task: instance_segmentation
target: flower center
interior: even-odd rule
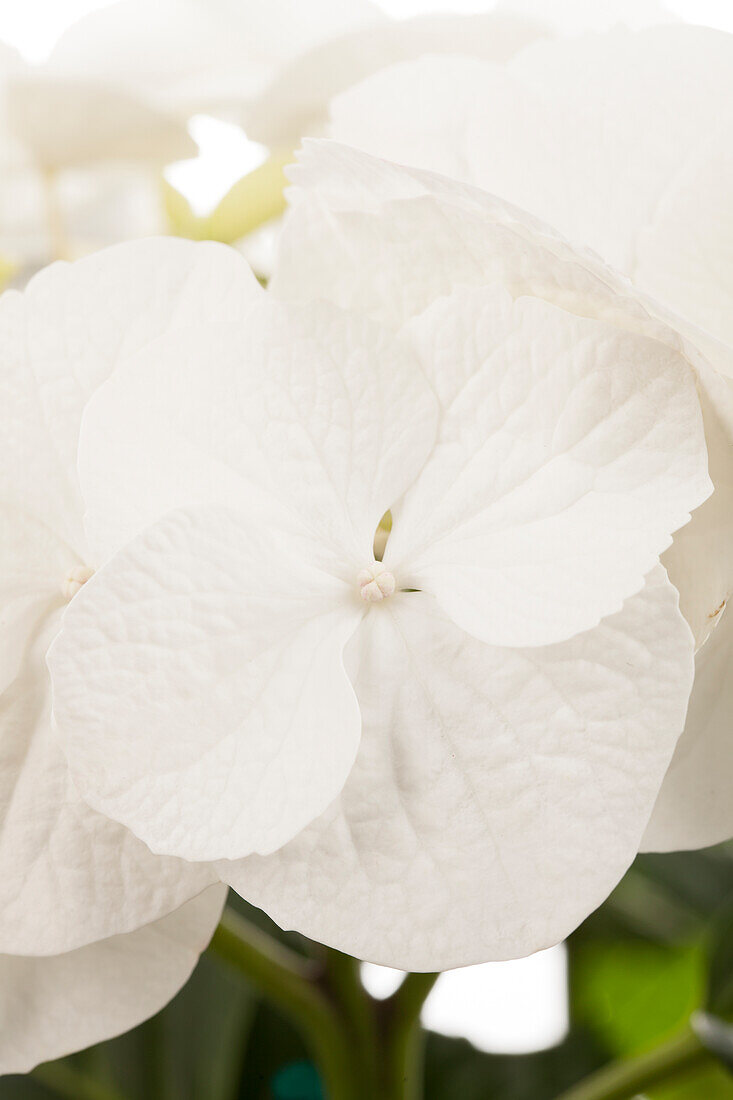
[[[65,577],[61,587],[62,594],[66,600],[71,600],[86,582],[90,579],[95,570],[85,565],[77,565],[72,568]]]
[[[383,565],[380,561],[374,561],[371,565],[360,571],[357,578],[361,599],[368,603],[381,601],[394,593],[396,584],[394,576]]]

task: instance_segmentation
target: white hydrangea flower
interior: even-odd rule
[[[33,279],[24,293],[9,291],[0,300],[0,415],[3,419],[0,472],[0,894],[0,1072],[18,1072],[129,1028],[159,1009],[182,986],[218,922],[225,894],[211,868],[155,856],[132,833],[89,808],[77,792],[51,721],[51,685],[44,657],[67,606],[75,600],[102,559],[93,554],[83,529],[83,505],[76,472],[76,449],[83,406],[96,387],[112,372],[118,357],[146,346],[171,324],[179,310],[192,320],[200,309],[210,320],[239,280],[242,297],[251,278],[238,261],[228,274],[229,249],[163,240],[122,246],[71,265],[53,265]]]
[[[624,30],[562,42],[537,42],[500,68],[463,58],[427,58],[384,71],[342,96],[333,105],[333,135],[375,153],[462,179],[510,199],[590,247],[682,318],[676,322],[724,376],[705,396],[705,419],[716,492],[664,558],[700,647],[688,722],[644,842],[652,850],[699,847],[733,835],[733,754],[730,750],[730,713],[733,706],[733,676],[723,674],[733,661],[733,613],[726,609],[733,591],[733,206],[733,36],[706,28],[674,26],[634,34]]]
[[[683,723],[693,674],[693,639],[658,557],[711,491],[696,374],[681,340],[595,264],[514,210],[483,194],[316,142],[298,172],[301,194],[286,229],[276,293],[311,301],[279,302],[265,292],[230,297],[229,323],[193,324],[182,312],[160,340],[122,364],[87,405],[78,453],[88,539],[103,566],[74,597],[50,654],[56,719],[76,784],[91,806],[128,826],[156,852],[216,863],[222,877],[281,923],[360,957],[407,969],[435,969],[528,953],[561,939],[608,894],[635,854]],[[372,552],[377,525],[389,509],[394,520],[381,561]]]

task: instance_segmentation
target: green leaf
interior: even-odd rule
[[[702,1005],[705,982],[705,962],[703,950],[697,945],[674,946],[637,941],[593,941],[571,946],[571,1008],[573,1021],[592,1031],[607,1047],[612,1056],[637,1054],[668,1038],[687,1022],[691,1013]]]

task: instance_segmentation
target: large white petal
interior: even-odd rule
[[[371,609],[346,653],[364,718],[361,750],[339,801],[277,854],[217,866],[222,876],[250,901],[264,908],[278,923],[361,958],[403,969],[433,970],[525,955],[559,941],[605,898],[634,857],[684,719],[693,670],[692,638],[677,608],[677,594],[658,568],[642,591],[593,631],[552,647],[526,650],[496,649],[477,642],[452,625],[425,595],[404,594]]]
[[[171,161],[195,155],[197,147],[189,135],[183,123],[146,104],[135,96],[102,84],[96,84],[77,79],[58,79],[42,71],[13,77],[5,90],[5,105],[9,128],[43,170],[55,170],[107,161],[140,162],[160,167]]]
[[[80,797],[71,780],[66,759],[51,724],[51,684],[44,657],[50,641],[57,633],[61,615],[57,598],[55,606],[50,600],[36,623],[34,636],[25,643],[23,668],[11,686],[0,697],[0,953],[49,955],[72,950],[107,936],[126,933],[166,915],[216,880],[208,867],[152,855],[148,848],[126,829],[89,808]]]
[[[364,611],[356,590],[311,564],[281,530],[257,526],[242,512],[205,509],[174,513],[146,531],[103,567],[72,602],[48,658],[53,680],[54,712],[77,787],[93,807],[124,823],[154,850],[191,859],[230,858],[277,849],[326,808],[340,791],[356,756],[360,732],[359,708],[343,666],[343,648]]]
[[[722,122],[703,148],[686,160],[639,234],[632,274],[635,282],[728,344],[733,344],[733,163],[733,115],[731,111],[731,117]]]
[[[13,501],[40,520],[84,557],[86,550],[82,527],[83,508],[77,484],[76,459],[81,411],[96,387],[108,377],[121,359],[146,345],[182,316],[193,325],[199,320],[236,316],[253,295],[263,293],[243,259],[225,246],[161,238],[121,244],[73,264],[54,264],[34,278],[23,293],[7,292],[0,301],[0,432],[6,457],[0,465],[0,500]]]
[[[517,161],[531,132],[533,142],[532,153],[537,161],[548,155],[541,121],[545,121],[546,108],[541,97],[520,76],[513,77],[505,66],[487,63],[491,60],[470,55],[470,50],[440,50],[446,55],[397,60],[343,91],[331,101],[328,135],[338,141],[392,161],[436,172],[480,186],[479,169],[484,143],[490,148],[494,133],[482,134],[478,121],[500,130],[498,139],[504,143],[513,132]],[[510,201],[522,206],[522,190],[532,185],[508,176],[514,169],[515,158],[507,158],[510,164],[493,164],[496,182],[485,187]],[[495,186],[505,171],[507,186]]]
[[[79,449],[80,476],[87,509],[87,531],[96,555],[103,558],[170,508],[210,502],[265,511],[268,524],[278,523],[277,508],[284,512],[280,521],[309,541],[307,555],[327,561],[350,582],[371,559],[371,547],[379,520],[412,480],[435,439],[436,401],[410,350],[364,318],[348,315],[325,304],[304,309],[256,301],[240,325],[181,326],[117,372],[97,393],[86,410]]]
[[[225,894],[223,886],[213,886],[169,916],[131,933],[116,936],[64,954],[42,957],[0,955],[0,1074],[30,1072],[37,1064],[69,1054],[128,1030],[160,1010],[186,982],[219,921]]]
[[[30,640],[37,625],[50,607],[62,605],[62,586],[69,571],[80,563],[73,551],[65,545],[39,520],[17,507],[0,505],[0,707],[3,692],[12,681],[25,659]]]
[[[677,746],[641,845],[645,850],[664,851],[704,847],[729,839],[733,834],[733,651],[733,613],[728,606],[706,644],[697,652],[695,681],[691,697],[685,730]]]
[[[733,594],[733,380],[706,368],[700,379],[700,395],[709,461],[709,474],[714,486],[714,493],[694,512],[691,522],[675,534],[673,544],[663,557],[663,563],[680,594],[682,612],[693,630],[698,645],[702,645],[715,624],[720,613]]]
[[[640,588],[673,533],[708,494],[707,457],[695,379],[685,359],[664,345],[603,322],[579,317],[534,298],[519,299],[485,288],[460,291],[435,303],[409,328],[421,361],[436,390],[443,412],[435,450],[395,511],[384,562],[411,587],[430,590],[458,625],[493,645],[545,645],[590,628]]]

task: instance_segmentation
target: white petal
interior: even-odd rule
[[[222,877],[281,924],[363,959],[408,970],[434,970],[525,955],[559,941],[605,898],[633,859],[684,718],[693,669],[691,635],[676,607],[676,592],[657,569],[642,592],[593,631],[557,646],[527,650],[496,649],[473,640],[451,624],[425,596],[406,593],[372,609],[347,651],[365,724],[359,756],[339,801],[279,853],[218,866]]]
[[[12,681],[25,659],[29,642],[38,623],[49,609],[62,606],[62,583],[70,570],[79,563],[78,557],[41,522],[20,509],[12,506],[0,506],[0,707],[3,692]]]
[[[728,344],[733,343],[733,185],[733,118],[724,121],[702,149],[685,162],[654,211],[654,216],[643,228],[639,236],[633,277],[638,284]]]
[[[90,809],[80,798],[71,781],[66,760],[51,726],[51,687],[45,656],[50,640],[56,635],[60,619],[59,600],[36,624],[35,636],[26,644],[22,671],[0,699],[0,953],[50,955],[78,948],[106,936],[129,932],[169,913],[215,881],[208,867],[156,856],[128,830]]]
[[[459,292],[436,303],[410,327],[420,359],[444,409],[435,450],[396,510],[384,564],[410,586],[432,592],[457,625],[493,645],[545,645],[590,628],[637,590],[676,530],[709,492],[705,443],[694,376],[685,360],[666,346],[600,321],[583,319],[536,299],[511,297],[483,289]]]
[[[226,891],[215,885],[171,915],[134,932],[110,938],[65,954],[43,957],[0,955],[0,1074],[29,1072],[37,1064],[69,1054],[128,1030],[163,1008],[187,980],[219,921]]]
[[[22,294],[7,292],[0,302],[0,434],[9,457],[0,465],[0,498],[15,502],[42,521],[81,555],[85,554],[82,520],[83,509],[77,484],[76,456],[81,413],[88,398],[119,362],[161,334],[176,317],[185,316],[191,324],[204,317],[212,319],[233,314],[252,295],[261,291],[248,267],[234,251],[223,246],[167,239],[125,243],[70,265],[55,264],[38,274]]]
[[[531,202],[523,205],[576,240],[577,217],[587,218],[585,242],[629,275],[639,230],[651,221],[676,173],[725,118],[731,118],[733,83],[733,41],[729,34],[708,28],[677,25],[631,33],[620,28],[608,34],[578,38],[573,41],[533,44],[509,64],[512,72],[521,76],[550,102],[554,120],[552,135],[557,142],[558,164],[563,163],[568,196],[563,203],[568,222]],[[557,168],[550,189],[553,199],[561,199]],[[541,183],[536,176],[533,186],[539,197]],[[487,147],[483,163],[487,167],[491,155]],[[585,90],[582,98],[577,95],[579,85]],[[481,185],[493,187],[486,178]],[[503,149],[494,153],[500,160]],[[574,200],[580,209],[573,213]]]
[[[381,69],[335,97],[330,105],[329,137],[391,161],[441,173],[466,182],[477,184],[521,206],[523,181],[511,179],[509,186],[490,185],[479,177],[479,166],[484,147],[491,148],[494,128],[498,129],[500,143],[512,134],[518,150],[524,148],[527,131],[533,135],[532,155],[539,160],[545,153],[539,119],[544,119],[546,109],[540,96],[519,77],[513,77],[504,66],[489,64],[468,50],[454,50],[455,56],[431,56],[399,61]],[[492,167],[498,181],[502,172],[511,173],[516,159],[512,157],[506,167],[502,162]],[[487,123],[491,129],[486,135],[479,126]]]
[[[663,562],[669,573],[670,579],[680,593],[681,610],[693,630],[698,646],[703,644],[716,623],[723,608],[733,595],[733,381],[706,367],[700,378],[700,395],[709,461],[709,472],[715,491],[694,513],[691,522],[675,534],[672,546],[664,555]]]
[[[235,857],[278,848],[321,812],[338,794],[352,766],[359,742],[360,720],[354,692],[343,668],[342,651],[364,610],[355,590],[309,563],[280,530],[257,527],[242,513],[203,509],[193,513],[177,512],[149,529],[99,571],[72,602],[48,658],[54,687],[54,711],[76,784],[90,805],[131,828],[152,850],[195,860]]]
[[[303,309],[255,301],[241,325],[180,326],[123,368],[95,395],[86,411],[79,452],[80,475],[87,509],[87,532],[96,554],[104,559],[129,538],[172,508],[207,502],[266,510],[268,523],[285,522],[310,538],[309,554],[328,559],[350,581],[370,561],[373,538],[380,519],[415,476],[435,437],[436,401],[410,352],[365,319],[345,314],[324,304]],[[287,514],[280,521],[273,515],[277,501]]]
[[[42,168],[50,170],[89,165],[96,162],[113,160],[148,163],[152,166],[162,166],[170,161],[195,155],[197,147],[186,131],[185,125],[148,105],[135,96],[112,87],[76,79],[59,79],[43,71],[11,78],[6,89],[6,109],[9,128]]]
[[[700,848],[729,839],[733,834],[733,648],[733,612],[727,607],[721,614],[720,621],[696,657],[696,670],[685,730],[679,742],[663,784],[643,840],[642,849],[653,851]]]
[[[553,228],[500,198],[446,177],[394,164],[332,142],[308,140],[290,174],[296,185],[291,191],[292,209],[286,217],[276,271],[270,288],[278,297],[301,302],[324,296],[343,307],[364,311],[381,323],[398,327],[439,298],[462,286],[503,285],[515,297],[532,294],[581,316],[603,318],[631,331],[642,333],[677,348],[681,346],[676,317],[645,297],[589,250],[570,246]]]

